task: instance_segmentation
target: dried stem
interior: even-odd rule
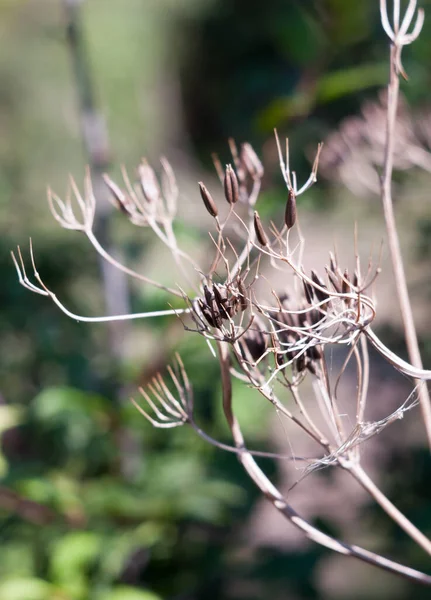
[[[397,229],[393,207],[392,194],[392,179],[394,155],[395,134],[399,93],[399,76],[403,71],[401,65],[401,54],[403,43],[403,39],[399,37],[398,20],[395,18],[394,31],[390,55],[390,78],[388,86],[386,136],[383,172],[381,180],[381,194],[385,219],[392,265],[394,273],[397,292],[403,323],[406,343],[410,360],[413,366],[418,369],[423,368],[415,325],[409,295]],[[417,380],[419,398],[429,446],[431,450],[431,404],[427,386],[421,381]],[[381,6],[382,21],[388,34],[388,23],[386,7],[386,2],[382,1]],[[406,16],[407,29],[409,25],[407,17],[412,18],[416,2],[410,2]],[[399,0],[394,0],[394,13],[399,13]]]

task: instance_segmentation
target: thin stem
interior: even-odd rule
[[[399,92],[399,76],[397,72],[397,64],[400,49],[392,43],[390,61],[390,78],[388,89],[387,125],[383,175],[381,181],[381,192],[389,246],[398,297],[403,323],[406,343],[410,360],[413,366],[418,369],[423,368],[407,285],[393,208],[392,193],[392,179],[396,121]],[[419,385],[418,390],[419,399],[429,445],[431,449],[431,406],[429,394],[425,385]]]

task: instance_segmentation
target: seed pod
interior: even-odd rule
[[[253,359],[257,360],[263,355],[267,348],[268,344],[267,336],[262,331],[258,325],[256,329],[249,329],[244,336],[242,336],[240,343],[241,347],[245,346]]]
[[[312,360],[317,360],[321,359],[323,355],[322,350],[320,345],[315,345],[308,348],[306,353],[308,357]]]
[[[230,308],[227,303],[228,303],[228,299],[226,289],[219,284],[215,284],[213,287],[214,299],[217,309],[222,319],[228,319],[231,315],[232,317]]]
[[[288,229],[291,229],[294,225],[296,221],[297,212],[296,211],[296,197],[295,192],[291,189],[289,189],[288,197],[285,210],[285,223]]]
[[[261,222],[260,217],[257,211],[255,211],[254,214],[254,227],[256,235],[257,238],[260,244],[264,247],[268,245],[268,240],[264,230]]]
[[[246,310],[248,305],[247,291],[243,282],[241,278],[239,276],[237,279],[237,284],[238,290],[241,295],[240,300],[240,307],[242,311]]]
[[[218,327],[218,326],[211,311],[208,307],[203,301],[202,299],[198,299],[198,302],[199,308],[203,316],[211,327]]]
[[[237,177],[231,165],[229,163],[226,167],[224,182],[224,191],[227,202],[231,205],[235,204],[239,198],[239,186]]]
[[[339,279],[333,271],[328,267],[326,267],[328,278],[334,289],[337,293],[341,293],[341,285]]]
[[[356,270],[355,270],[353,278],[353,284],[355,288],[358,288],[360,285],[360,275],[358,271]]]
[[[312,281],[322,288],[323,288],[327,289],[326,286],[319,276],[315,270],[311,270],[311,277]],[[313,288],[316,296],[320,303],[329,299],[329,295],[322,290],[321,290],[317,288]]]
[[[314,295],[314,291],[313,288],[307,281],[303,280],[303,286],[306,299],[309,304],[312,304]]]
[[[226,288],[219,284],[215,284],[214,286],[213,284],[213,289],[214,295],[218,305],[223,306],[227,303],[228,299],[227,295]]]
[[[111,180],[107,174],[103,174],[103,179],[105,183],[111,192],[115,199],[115,204],[119,210],[128,216],[131,216],[131,213],[128,207],[130,204],[130,200],[120,187]]]
[[[259,179],[263,177],[264,171],[262,164],[251,145],[248,143],[244,143],[242,146],[241,157],[241,161],[244,165],[245,168],[252,178],[256,178]]]
[[[331,251],[329,254],[330,260],[330,269],[336,276],[337,272],[337,263],[334,255]]]
[[[349,281],[350,283],[350,278],[349,273],[347,267],[344,272],[344,278],[342,281],[342,293],[344,294],[349,293],[351,289],[350,286]]]
[[[213,217],[217,217],[218,213],[218,209],[211,195],[205,185],[201,181],[197,184],[199,185],[201,197],[206,208],[209,214]]]
[[[207,305],[210,306],[211,306],[212,302],[213,302],[214,298],[213,294],[212,294],[207,285],[205,285],[203,286],[205,299]]]

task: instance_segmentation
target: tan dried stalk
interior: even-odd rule
[[[416,0],[410,0],[403,20],[400,25],[399,19],[400,11],[400,0],[393,0],[394,22],[390,27],[387,11],[386,0],[379,0],[383,26],[391,41],[390,68],[390,78],[388,86],[386,138],[383,174],[381,180],[381,192],[389,246],[399,303],[400,306],[409,358],[413,366],[419,369],[423,368],[415,325],[409,295],[392,202],[392,178],[394,155],[395,134],[399,93],[399,81],[400,75],[406,77],[401,61],[401,54],[404,46],[413,42],[419,36],[424,20],[424,13],[422,9],[418,10],[416,22],[411,33],[407,33],[414,17],[416,6]],[[422,413],[429,445],[431,450],[431,404],[427,386],[420,380],[416,380]]]

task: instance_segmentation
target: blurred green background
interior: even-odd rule
[[[48,183],[63,197],[70,173],[80,182],[89,159],[82,142],[77,88],[66,33],[65,3],[60,0],[0,0],[0,535],[0,600],[94,600],[221,599],[427,598],[427,592],[288,536],[289,523],[277,522],[278,536],[259,536],[268,514],[234,457],[208,446],[187,429],[159,432],[143,420],[127,399],[180,349],[194,387],[199,421],[212,436],[230,443],[219,405],[217,366],[199,335],[184,335],[176,319],[137,322],[116,328],[72,322],[47,300],[19,287],[9,252],[20,243],[26,256],[31,235],[40,274],[71,310],[84,315],[106,314],[114,303],[105,297],[97,256],[82,235],[57,228],[45,202]],[[380,26],[377,0],[109,0],[86,0],[79,3],[81,31],[98,111],[105,118],[111,146],[105,167],[117,176],[122,163],[132,170],[143,154],[156,163],[162,153],[170,159],[181,185],[182,242],[202,248],[207,220],[198,201],[196,180],[214,178],[209,153],[216,151],[227,160],[227,137],[250,141],[269,164],[260,210],[267,217],[280,215],[285,201],[274,154],[273,127],[290,137],[293,160],[301,177],[308,172],[310,151],[347,117],[358,113],[364,100],[374,99],[387,80],[388,45]],[[390,497],[428,533],[431,529],[431,507],[427,471],[429,463],[417,412],[413,413],[406,431],[385,438],[374,459]],[[429,174],[414,172],[397,176],[400,215],[408,231],[403,239],[408,247],[426,360],[430,358],[429,287],[421,283],[430,261]],[[310,518],[336,535],[363,543],[417,568],[430,569],[425,558],[374,508],[362,499],[355,513],[356,527],[317,510]],[[300,210],[313,222],[345,226],[357,217],[364,225],[368,245],[384,237],[378,200],[355,198],[332,181],[323,181],[305,197]],[[103,232],[130,265],[152,275],[170,270],[147,231],[137,230],[113,213]],[[429,110],[431,21],[428,17],[420,39],[406,50],[404,64],[411,81],[401,87],[412,110]],[[271,409],[239,385],[235,402],[251,447],[274,450]],[[122,297],[136,312],[166,307],[166,297],[133,283]],[[383,309],[380,329],[391,347],[404,353],[398,320]],[[338,483],[329,471],[316,475],[316,496]],[[275,480],[282,475],[278,464],[265,462]],[[391,372],[379,375],[391,392]],[[431,16],[431,1],[420,2]],[[280,541],[285,527],[287,544]]]

